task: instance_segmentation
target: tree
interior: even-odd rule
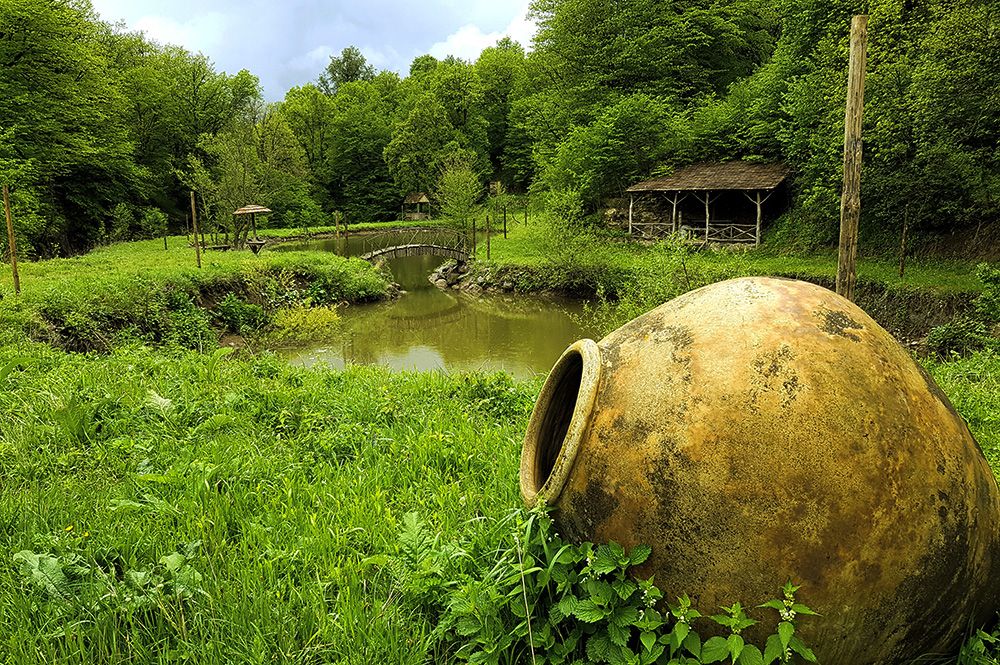
[[[549,190],[577,190],[585,206],[592,210],[607,196],[621,196],[626,188],[637,180],[651,175],[654,171],[685,151],[686,136],[683,116],[678,117],[670,107],[645,95],[635,95],[623,98],[616,104],[607,108],[594,123],[573,129],[551,158],[545,162],[540,178]]]
[[[459,229],[467,230],[471,220],[478,210],[478,205],[483,193],[483,187],[481,177],[474,169],[472,161],[466,156],[457,155],[448,158],[442,163],[443,168],[436,188],[437,200],[443,216]]]
[[[494,177],[510,183],[516,178],[511,169],[504,169],[504,161],[509,152],[508,143],[516,140],[512,133],[509,121],[513,103],[523,92],[525,54],[522,46],[508,38],[503,38],[496,46],[484,50],[474,66],[474,71],[479,82],[481,114],[486,126],[487,152]]]
[[[372,80],[375,75],[375,69],[368,62],[359,49],[353,46],[345,47],[339,56],[332,56],[323,74],[319,77],[318,86],[324,93],[331,96],[336,95],[340,87],[346,83]]]
[[[400,82],[394,74],[382,73],[370,82],[358,82],[346,85],[335,99],[328,167],[331,177],[328,182],[331,201],[335,209],[344,211],[351,222],[383,221],[394,217],[398,209],[400,193],[383,156],[392,136],[395,92]]]
[[[266,203],[273,211],[277,222],[300,223],[302,214],[312,209],[307,193],[308,169],[304,153],[284,118],[275,107],[261,109],[259,118],[248,118],[227,128],[215,136],[204,135],[198,147],[208,160],[203,162],[196,154],[190,156],[184,177],[189,186],[201,194],[209,217],[221,228],[232,234],[234,248],[243,248],[250,232],[249,219],[231,214],[238,208],[251,203]]]
[[[87,3],[36,0],[5,0],[0,22],[0,131],[9,135],[16,160],[31,167],[21,172],[32,180],[22,182],[22,187],[33,189],[39,215],[46,221],[42,227],[34,229],[29,241],[40,254],[68,252],[77,247],[93,245],[99,239],[100,229],[115,203],[124,199],[129,192],[145,190],[146,172],[132,160],[133,146],[123,119],[125,101],[108,70],[107,54],[101,29]]]
[[[447,111],[434,95],[425,93],[413,107],[407,116],[394,129],[392,139],[384,149],[384,158],[389,170],[401,193],[432,190],[441,172],[444,161],[450,154],[461,150],[458,134],[449,120]]]

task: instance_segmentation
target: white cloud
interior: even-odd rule
[[[289,60],[289,66],[296,70],[313,71],[318,71],[325,67],[333,53],[333,49],[326,45],[321,45],[304,54]]]
[[[133,23],[132,27],[145,33],[149,38],[164,44],[179,44],[193,50],[205,50],[219,44],[222,38],[227,35],[227,21],[225,16],[218,12],[211,12],[197,15],[186,21],[178,21],[168,17],[157,15],[142,16]]]
[[[429,53],[439,59],[451,55],[470,61],[477,59],[483,50],[494,45],[503,37],[508,36],[519,42],[527,48],[531,47],[531,40],[536,30],[535,23],[528,18],[528,4],[526,4],[504,31],[484,33],[478,26],[471,24],[463,26],[442,41],[436,43],[429,49]]]

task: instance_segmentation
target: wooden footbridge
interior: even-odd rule
[[[463,262],[469,259],[468,239],[465,233],[449,229],[429,229],[423,228],[404,233],[397,231],[365,236],[365,252],[359,257],[374,263],[404,257],[423,255],[441,256]]]

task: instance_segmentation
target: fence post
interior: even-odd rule
[[[20,285],[16,254],[16,241],[14,233],[10,206],[8,185],[3,184],[3,200],[5,212],[6,223],[8,234],[9,250],[15,294],[19,296],[21,291]]]
[[[192,189],[190,193],[190,200],[192,215],[192,221],[195,249],[196,247],[196,259],[198,269],[202,268],[201,258],[201,245],[199,239],[199,233],[195,197],[195,193]]]

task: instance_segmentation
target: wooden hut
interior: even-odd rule
[[[789,169],[781,163],[753,163],[735,161],[720,163],[703,163],[678,168],[673,174],[638,183],[628,188],[629,197],[628,233],[654,237],[669,232],[680,233],[686,237],[707,242],[759,244],[764,215],[763,204],[779,191],[789,174]],[[646,217],[646,221],[637,221],[634,214],[636,207],[656,198],[669,209],[669,219],[664,221],[663,216]]]
[[[408,221],[425,220],[430,219],[430,214],[431,200],[425,192],[414,192],[407,195],[404,200],[402,208],[403,219]]]

